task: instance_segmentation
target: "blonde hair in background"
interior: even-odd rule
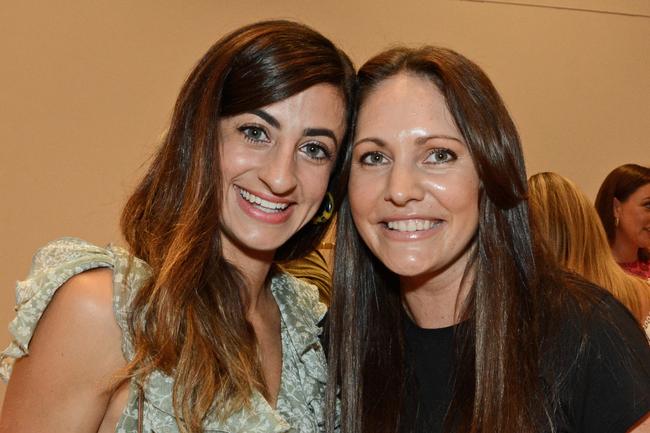
[[[617,264],[611,252],[605,231],[601,223],[595,208],[583,192],[571,181],[556,173],[544,172],[529,177],[529,200],[532,216],[535,220],[535,224],[548,248],[561,265],[608,290],[632,312],[639,322],[643,323],[650,307],[650,285],[645,281],[627,273]]]

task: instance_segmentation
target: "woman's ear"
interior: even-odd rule
[[[619,223],[621,203],[618,199],[614,197],[613,200],[613,214],[615,223],[615,227],[618,227]]]

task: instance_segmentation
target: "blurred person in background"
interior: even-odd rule
[[[607,235],[612,252],[617,262],[628,272],[650,280],[650,168],[636,164],[625,164],[614,169],[604,180],[599,190],[595,201],[595,205]]]
[[[562,266],[581,275],[588,280],[608,290],[629,309],[640,323],[644,325],[646,334],[650,334],[650,284],[645,280],[625,272],[616,262],[611,252],[606,235],[594,206],[582,191],[570,180],[556,173],[544,172],[529,177],[529,203],[534,226],[551,253]]]

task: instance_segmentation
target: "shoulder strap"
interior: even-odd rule
[[[138,386],[138,418],[137,433],[143,433],[143,420],[144,416],[143,412],[144,400],[144,392],[142,387]]]

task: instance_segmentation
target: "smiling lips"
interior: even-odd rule
[[[407,232],[426,231],[441,224],[442,220],[410,219],[404,220],[390,221],[386,223],[386,226],[390,231]]]
[[[258,209],[268,213],[275,213],[280,212],[288,208],[289,204],[287,203],[272,202],[261,198],[253,194],[248,191],[241,188],[238,188],[241,197],[245,200],[252,204]]]
[[[289,220],[294,208],[293,202],[285,201],[279,201],[269,200],[256,195],[240,187],[234,187],[238,193],[238,202],[241,209],[250,217],[260,222],[271,224],[281,224]]]

